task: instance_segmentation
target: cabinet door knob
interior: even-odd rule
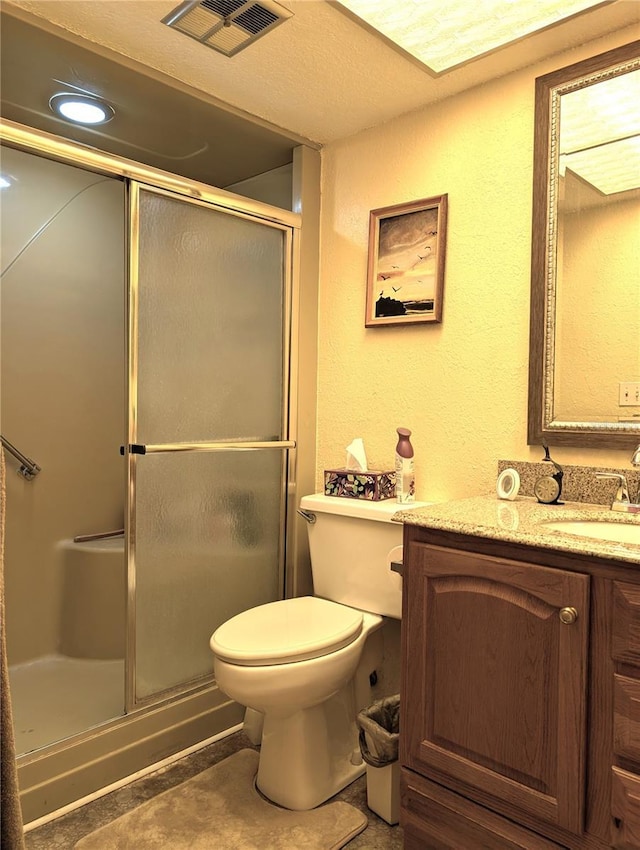
[[[563,624],[570,625],[575,623],[578,617],[578,613],[575,607],[563,607],[559,612],[559,616],[560,620]]]

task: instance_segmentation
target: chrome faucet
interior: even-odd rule
[[[624,474],[612,473],[596,473],[596,477],[602,479],[613,479],[618,481],[618,486],[611,505],[611,510],[619,512],[634,513],[640,513],[640,486],[636,503],[631,502],[626,476]],[[640,467],[640,445],[638,445],[634,451],[631,460],[631,464],[635,467]]]

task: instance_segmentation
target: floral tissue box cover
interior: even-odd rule
[[[395,471],[373,471],[361,472],[344,469],[324,470],[324,495],[377,501],[395,498]]]

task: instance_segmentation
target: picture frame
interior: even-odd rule
[[[446,243],[447,207],[448,195],[444,194],[438,196],[372,210],[370,214],[365,327],[369,328],[392,325],[438,323],[442,321]]]

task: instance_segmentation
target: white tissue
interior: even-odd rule
[[[364,445],[362,438],[355,438],[346,450],[346,468],[353,471],[366,472],[368,469],[366,455]]]

